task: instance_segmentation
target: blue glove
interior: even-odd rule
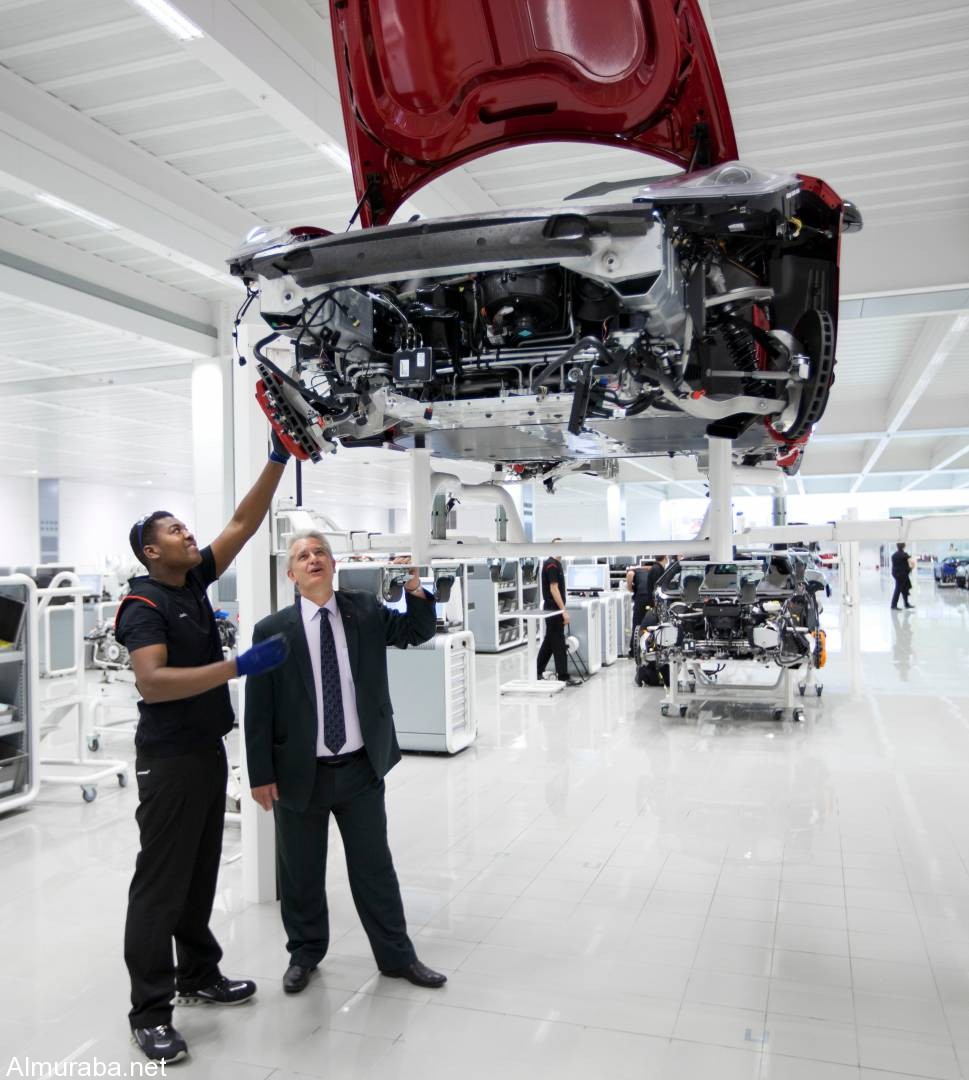
[[[283,443],[275,429],[271,427],[271,444],[272,448],[269,454],[269,460],[285,465],[289,460],[291,455]]]
[[[254,645],[248,650],[237,657],[236,663],[238,676],[258,675],[273,669],[283,663],[288,656],[290,651],[288,641],[283,633],[278,633]]]

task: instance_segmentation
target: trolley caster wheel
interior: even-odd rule
[[[81,788],[83,800],[87,803],[90,803],[94,801],[97,795],[97,791],[96,787],[90,786],[85,786]]]
[[[776,708],[772,710],[772,719],[775,721],[782,721],[784,717],[784,710],[780,708]]]
[[[815,692],[817,697],[822,697],[823,687],[824,686],[818,685],[815,688]]]
[[[795,723],[803,723],[805,718],[805,714],[803,709],[795,709],[793,712],[793,719]]]
[[[660,711],[662,716],[669,716],[670,708],[668,704],[662,704],[660,707]]]
[[[97,735],[87,736],[87,747],[90,752],[97,752],[100,748],[100,740]]]
[[[688,705],[680,705],[679,708],[679,716],[684,719],[687,715],[688,709]]]
[[[127,773],[123,772],[116,773],[119,787],[123,788],[128,785],[128,777]]]

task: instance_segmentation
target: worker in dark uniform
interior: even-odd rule
[[[644,557],[640,566],[629,570],[626,577],[627,587],[633,594],[632,628],[628,654],[629,658],[636,658],[636,641],[640,626],[647,611],[654,603],[656,585],[667,567],[667,555],[661,555],[652,563]]]
[[[564,573],[561,561],[556,556],[550,556],[543,564],[541,572],[541,583],[543,610],[560,612],[544,619],[545,630],[537,658],[537,678],[542,679],[545,668],[550,658],[554,658],[557,679],[569,686],[579,686],[582,682],[568,675],[568,655],[564,628],[571,622],[566,607],[566,590]]]
[[[911,572],[914,566],[914,561],[906,550],[904,542],[898,542],[896,551],[891,557],[891,568],[892,576],[895,581],[895,587],[891,602],[891,609],[897,609],[898,601],[901,596],[906,610],[915,606],[908,602],[911,589]]]
[[[206,589],[225,571],[265,518],[290,454],[274,435],[270,461],[212,546],[200,549],[188,528],[168,511],[157,510],[133,525],[129,538],[132,550],[149,574],[132,579],[131,591],[122,601],[116,621],[116,637],[129,651],[140,695],[138,728],[135,736],[140,848],[129,892],[124,951],[132,986],[129,1018],[133,1040],[151,1061],[174,1062],[187,1054],[186,1042],[172,1025],[172,1003],[237,1005],[254,995],[256,987],[250,980],[228,980],[218,970],[222,952],[209,926],[220,862],[226,799],[227,765],[223,739],[234,724],[227,683],[234,678],[266,671],[284,661],[288,648],[282,639],[265,640],[233,660],[225,660]]]

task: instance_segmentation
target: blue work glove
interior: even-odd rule
[[[289,643],[284,634],[278,633],[254,645],[250,649],[238,656],[236,661],[238,677],[261,674],[277,667],[285,661],[289,654]]]
[[[271,427],[271,449],[269,455],[269,460],[285,465],[290,459],[291,455],[283,443],[275,429]]]

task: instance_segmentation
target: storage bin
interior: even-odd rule
[[[19,748],[8,742],[0,741],[0,797],[17,794],[26,786],[28,777],[28,755]]]

